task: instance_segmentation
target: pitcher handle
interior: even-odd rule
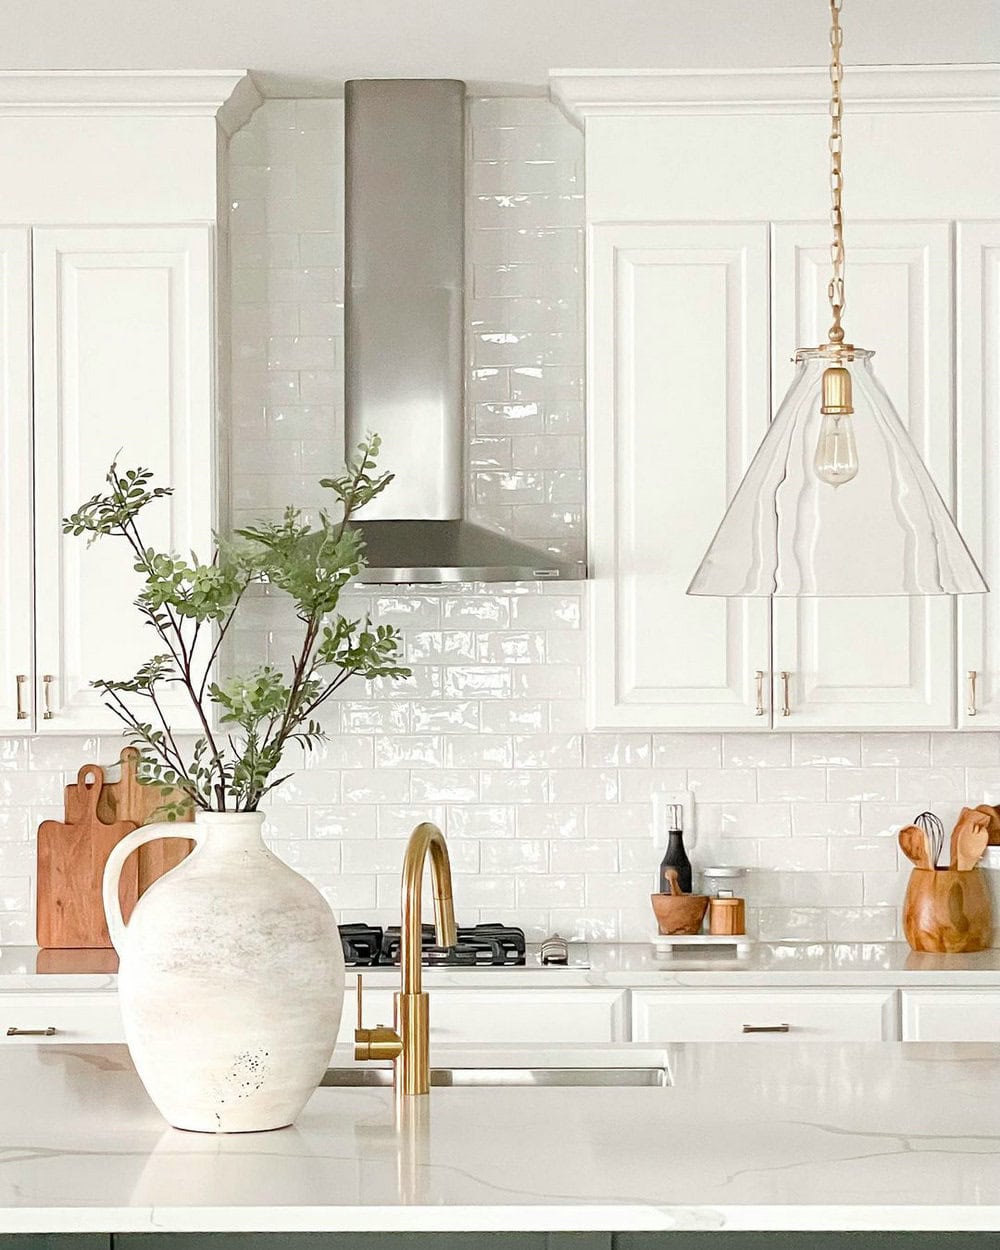
[[[193,840],[196,844],[201,838],[196,823],[159,822],[141,827],[126,835],[112,850],[107,859],[103,876],[103,904],[110,937],[115,950],[122,955],[127,929],[121,909],[119,894],[119,880],[124,863],[130,854],[148,842],[167,837],[179,837]]]

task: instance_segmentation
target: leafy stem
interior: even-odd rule
[[[340,476],[321,479],[338,501],[336,517],[323,508],[311,525],[297,508],[286,508],[280,521],[261,521],[238,531],[231,541],[218,540],[208,564],[154,549],[144,541],[139,519],[145,509],[173,493],[169,487],[155,486],[150,469],[119,470],[114,462],[106,475],[106,491],[86,501],[62,523],[64,531],[93,541],[106,537],[124,538],[142,583],[134,605],[164,647],[127,680],[97,679],[92,683],[125,726],[128,738],[140,748],[140,778],[166,791],[180,789],[186,801],[206,810],[255,811],[265,795],[287,778],[277,774],[289,742],[310,750],[325,734],[315,712],[352,676],[400,678],[410,674],[399,662],[399,636],[391,627],[349,620],[337,612],[341,593],[364,565],[363,545],[351,518],[390,484],[392,474],[375,472],[380,442],[374,434],[362,442]],[[292,598],[303,638],[287,675],[270,663],[220,681],[216,675],[223,644],[252,581],[265,581]],[[194,711],[201,733],[186,757],[174,732],[161,696],[166,683],[182,686]],[[136,707],[146,699],[158,724],[142,718]]]

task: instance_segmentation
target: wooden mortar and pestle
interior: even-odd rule
[[[963,808],[951,836],[949,867],[936,868],[925,831],[912,824],[899,833],[899,846],[914,865],[904,899],[903,926],[907,941],[915,951],[947,954],[980,951],[991,946],[992,921],[989,895],[981,872],[976,866],[987,846],[989,835],[989,816],[977,810]]]
[[[666,874],[670,887],[670,893],[655,893],[651,895],[651,901],[659,932],[662,936],[681,935],[691,935],[700,933],[709,902],[708,895],[682,894],[676,868],[666,868]]]

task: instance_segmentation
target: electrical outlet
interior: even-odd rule
[[[662,791],[654,791],[652,795],[653,818],[652,823],[652,838],[654,846],[659,847],[661,855],[666,846],[667,834],[670,827],[670,806],[681,807],[681,828],[684,834],[684,844],[689,855],[697,843],[697,835],[695,805],[695,794],[689,790],[674,792]]]

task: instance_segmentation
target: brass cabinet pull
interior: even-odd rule
[[[759,717],[765,715],[764,697],[763,688],[765,674],[764,670],[755,670],[756,696],[756,702],[755,715]]]
[[[973,717],[977,715],[977,670],[968,670],[968,689],[969,695],[967,711],[968,716]]]
[[[47,720],[55,718],[51,706],[51,685],[54,680],[54,676],[50,674],[45,674],[42,679],[43,683],[44,705],[43,719]]]
[[[780,671],[780,677],[782,682],[783,692],[782,710],[781,713],[783,717],[791,716],[789,685],[791,674],[789,671]]]
[[[16,679],[16,719],[21,720],[28,719],[28,712],[24,709],[23,702],[23,694],[24,686],[28,679],[26,674],[17,674]]]
[[[782,1023],[775,1025],[763,1025],[757,1026],[743,1023],[742,1030],[743,1034],[764,1033],[789,1033],[792,1027],[787,1023]]]
[[[52,1026],[42,1029],[22,1029],[12,1026],[7,1029],[6,1034],[8,1037],[19,1036],[42,1036],[49,1037],[57,1034],[57,1029]]]

